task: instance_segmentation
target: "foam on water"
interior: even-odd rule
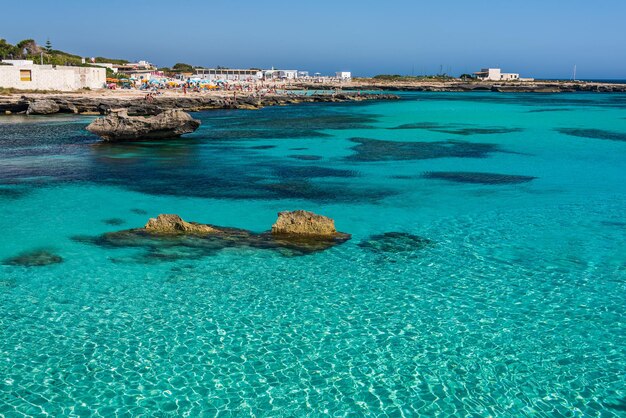
[[[412,416],[623,416],[626,405],[626,336],[624,306],[626,299],[626,142],[573,133],[626,132],[626,95],[582,94],[543,95],[407,93],[402,101],[347,105],[317,105],[264,109],[257,112],[202,111],[203,127],[185,140],[105,146],[83,130],[89,118],[1,118],[0,124],[0,415],[173,416],[253,415],[258,416]],[[333,217],[339,230],[354,234],[352,240],[329,250],[298,257],[252,248],[223,248],[216,252],[146,260],[142,248],[95,246],[73,238],[140,226],[157,213],[176,213],[188,220],[260,231],[268,230],[280,210],[304,208]],[[415,158],[430,143],[438,150],[447,143],[494,152],[450,153],[433,158]],[[313,154],[321,159],[293,158]]]

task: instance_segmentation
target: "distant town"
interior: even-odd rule
[[[444,74],[413,76],[403,75],[379,75],[372,77],[355,77],[351,71],[343,69],[332,74],[312,73],[303,69],[263,68],[229,68],[222,66],[208,68],[185,63],[177,63],[170,67],[160,67],[146,60],[131,61],[102,57],[83,57],[55,49],[48,40],[43,47],[30,38],[12,45],[0,38],[0,92],[7,94],[35,92],[78,92],[97,91],[102,92],[118,90],[160,94],[169,93],[246,92],[257,95],[275,94],[289,90],[335,91],[339,90],[442,91],[548,92],[594,91],[599,92],[626,92],[626,84],[603,82],[584,82],[575,80],[575,71],[572,80],[537,80],[511,72],[505,72],[500,68],[483,68],[470,74],[463,74],[457,77]]]
[[[307,83],[332,84],[351,83],[353,76],[350,71],[338,71],[330,75],[295,69],[262,69],[258,68],[238,69],[221,67],[207,68],[178,63],[170,68],[160,68],[146,60],[140,60],[136,62],[98,57],[81,57],[61,51],[52,49],[49,40],[44,47],[29,39],[20,42],[14,46],[9,44],[4,40],[0,40],[0,88],[20,90],[65,91],[108,89],[175,89],[184,87],[198,90],[208,90],[221,89],[226,85],[235,83],[290,82],[295,81]],[[497,68],[487,68],[463,77],[481,81],[532,81],[532,78],[522,78],[517,73],[505,73]]]

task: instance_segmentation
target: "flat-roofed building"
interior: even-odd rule
[[[196,68],[194,74],[202,79],[213,81],[217,80],[242,81],[253,81],[263,79],[263,73],[261,70],[253,69],[218,69]]]
[[[14,61],[8,60],[5,65],[0,65],[0,87],[28,90],[46,90],[73,91],[85,88],[94,89],[104,88],[106,79],[106,68],[64,66],[52,65],[36,65],[31,61]]]
[[[479,80],[492,81],[511,81],[520,79],[520,75],[517,73],[502,73],[500,68],[484,68],[479,71],[474,73]]]
[[[352,76],[351,77],[351,72],[345,71],[339,71],[341,72],[336,72],[336,78],[337,78],[341,80],[351,80]]]
[[[297,79],[298,77],[298,70],[278,70],[278,78],[283,79]]]

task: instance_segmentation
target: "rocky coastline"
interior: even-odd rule
[[[382,91],[447,92],[502,92],[555,93],[582,92],[615,93],[626,93],[626,84],[597,82],[567,81],[535,81],[513,82],[490,82],[486,81],[472,82],[467,82],[459,80],[449,81],[380,81],[372,79],[357,79],[349,83],[340,84],[341,88],[346,91]],[[292,87],[299,89],[318,89],[322,88],[319,84],[299,83]],[[327,86],[327,88],[340,86]]]
[[[118,93],[107,92],[103,93],[92,92],[69,94],[29,94],[0,96],[0,114],[26,114],[43,115],[61,113],[96,115],[105,115],[116,109],[126,109],[129,116],[146,115],[155,115],[169,109],[176,109],[189,112],[216,109],[235,109],[252,110],[270,106],[276,106],[306,103],[327,103],[358,102],[370,100],[395,100],[400,98],[394,94],[345,92],[307,95],[293,94],[282,94],[259,96],[242,94],[218,95],[171,95],[157,96],[147,101],[144,93],[137,92],[131,93],[122,92]]]

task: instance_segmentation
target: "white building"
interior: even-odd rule
[[[217,69],[195,68],[195,75],[203,79],[212,81],[217,80],[244,81],[252,81],[261,80],[263,77],[263,71],[252,69]]]
[[[351,80],[352,76],[351,77],[351,72],[343,71],[339,72],[336,72],[336,78],[337,78],[341,80]]]
[[[105,68],[82,67],[47,65],[36,65],[31,61],[25,61],[21,60],[18,62],[8,60],[2,62],[9,65],[0,65],[0,87],[28,90],[48,90],[73,91],[85,88],[96,89],[104,88],[106,79],[106,72]]]
[[[89,64],[93,66],[108,68],[114,73],[117,73],[118,71],[117,67],[112,63],[99,63],[93,62]]]
[[[278,78],[283,79],[297,79],[298,77],[298,70],[278,70]]]
[[[21,66],[32,65],[34,64],[33,60],[14,60],[10,59],[12,60],[3,60],[1,61],[2,63],[16,66]]]
[[[519,74],[515,73],[502,73],[500,68],[485,68],[480,71],[474,73],[479,80],[492,81],[506,81],[519,80],[520,78]]]

